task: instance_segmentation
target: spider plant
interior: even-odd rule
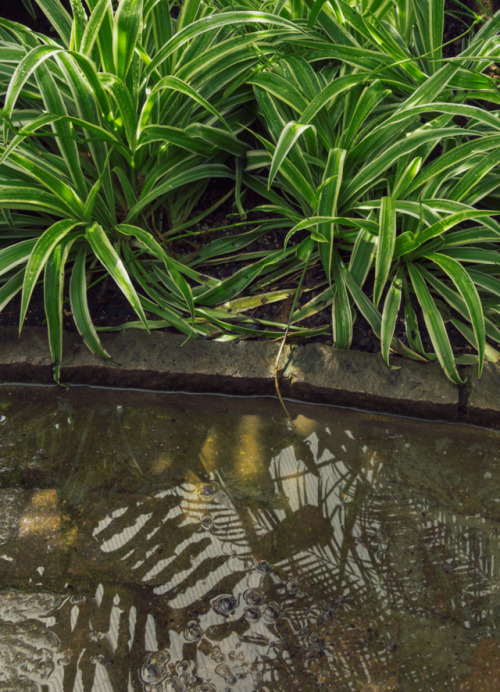
[[[496,360],[499,354],[491,344],[500,342],[498,311],[500,293],[498,199],[498,147],[500,140],[498,115],[475,104],[478,94],[493,103],[499,98],[491,79],[479,73],[499,44],[495,22],[486,23],[457,60],[445,61],[417,75],[418,59],[413,57],[396,68],[406,70],[406,77],[388,78],[384,51],[372,52],[370,64],[355,64],[351,56],[337,52],[335,62],[319,63],[317,53],[307,59],[294,55],[276,61],[255,73],[251,80],[259,106],[263,130],[256,133],[263,148],[248,152],[247,183],[273,202],[265,208],[282,215],[291,235],[302,230],[310,232],[299,248],[313,252],[312,261],[320,261],[328,286],[316,302],[319,308],[331,300],[333,337],[336,347],[350,347],[356,310],[366,318],[381,341],[382,355],[388,364],[390,349],[417,358],[437,358],[451,381],[462,382],[456,366],[460,362],[477,362],[480,375],[485,358]],[[460,359],[453,354],[446,323],[455,325],[478,354]],[[330,3],[361,30],[362,15],[340,2]],[[397,318],[404,313],[406,333],[403,340],[395,338]],[[346,29],[338,14],[329,18],[330,33]],[[292,323],[305,314],[300,310],[292,317]],[[428,336],[431,345],[428,353],[423,346]],[[409,94],[410,76],[416,80]]]
[[[43,276],[45,307],[51,351],[58,378],[62,352],[62,309],[67,281],[70,306],[77,327],[91,351],[107,358],[89,313],[87,298],[87,277],[99,269],[116,282],[146,329],[151,326],[147,311],[191,336],[205,331],[194,324],[194,302],[192,285],[205,279],[176,260],[163,242],[163,229],[182,224],[200,197],[209,179],[236,177],[229,156],[242,158],[248,146],[237,136],[253,119],[246,105],[252,89],[245,85],[245,76],[272,48],[273,27],[296,31],[294,25],[278,16],[243,11],[209,14],[210,6],[197,0],[186,0],[174,21],[169,0],[122,0],[117,4],[107,0],[71,0],[72,16],[58,0],[36,0],[58,35],[54,38],[31,32],[16,23],[0,20],[3,145],[0,160],[0,310],[18,291],[22,293],[19,325],[23,325],[34,287]],[[154,291],[138,266],[149,258],[155,260],[162,292]],[[258,24],[248,36],[234,28]]]

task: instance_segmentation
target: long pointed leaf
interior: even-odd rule
[[[23,289],[20,312],[20,317],[19,330],[21,331],[31,296],[37,281],[54,249],[72,230],[80,224],[77,220],[72,220],[64,219],[57,222],[48,228],[37,241],[32,251],[26,267],[23,285]]]
[[[76,327],[90,351],[106,359],[111,357],[107,351],[103,348],[91,319],[87,299],[86,260],[87,252],[87,248],[84,244],[80,249],[75,260],[71,274],[69,291],[71,308]]]
[[[62,317],[63,295],[65,272],[65,264],[74,238],[68,241],[64,238],[56,245],[46,263],[44,279],[44,304],[50,348],[54,372],[54,379],[59,383],[63,348],[63,330]]]
[[[147,328],[147,321],[139,298],[128,273],[121,258],[114,248],[103,229],[98,223],[94,223],[93,225],[87,228],[85,236],[95,254],[106,270],[112,277],[128,301],[139,317],[144,326]]]
[[[119,78],[125,80],[130,67],[140,32],[143,7],[143,0],[122,0],[119,4],[115,16],[113,31],[113,55],[116,73]]]
[[[445,373],[450,380],[457,384],[463,384],[463,380],[459,375],[454,360],[454,356],[442,317],[432,297],[418,268],[414,264],[409,264],[408,269],[415,294],[422,310],[425,323],[437,357]]]
[[[463,299],[467,307],[469,319],[472,326],[475,338],[475,343],[478,353],[478,376],[481,377],[485,353],[485,346],[486,340],[484,316],[480,299],[474,284],[468,273],[456,259],[437,253],[430,253],[425,256],[431,260],[445,272],[453,282]]]
[[[378,244],[376,253],[375,272],[374,295],[374,305],[378,306],[392,263],[396,237],[396,207],[394,198],[390,197],[383,197],[381,201]]]
[[[402,268],[400,267],[393,281],[390,286],[384,303],[384,307],[382,312],[381,335],[381,352],[384,360],[389,366],[389,352],[394,333],[397,318],[401,304],[402,290]]]
[[[273,156],[268,179],[268,188],[270,187],[286,156],[297,140],[304,132],[313,127],[310,125],[302,125],[292,121],[288,123],[283,130],[277,143]]]

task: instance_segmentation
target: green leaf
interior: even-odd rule
[[[200,141],[187,134],[187,130],[166,125],[148,125],[142,130],[138,145],[138,150],[144,146],[158,141],[175,145],[193,153],[209,157],[212,148],[204,141]]]
[[[194,307],[192,291],[189,285],[181,273],[182,269],[174,259],[169,257],[152,235],[143,229],[136,226],[125,224],[119,224],[116,228],[119,232],[126,236],[131,236],[137,238],[152,255],[162,260],[174,284],[177,293],[185,302],[194,320]]]
[[[396,209],[394,197],[382,197],[381,202],[379,222],[379,233],[378,244],[376,252],[374,294],[374,305],[378,306],[392,263],[396,237]]]
[[[104,18],[111,7],[111,0],[99,0],[93,9],[84,31],[79,49],[81,53],[89,57],[91,56],[92,50],[95,42],[99,36],[99,31]]]
[[[159,92],[163,90],[172,90],[186,95],[202,106],[205,110],[213,115],[223,123],[227,130],[231,132],[231,128],[223,117],[211,103],[204,98],[199,92],[181,79],[175,76],[167,76],[160,80],[155,86],[147,100],[143,108],[140,119],[139,126],[140,130],[147,125],[152,107]]]
[[[143,6],[143,0],[122,0],[119,4],[115,15],[113,29],[113,53],[116,75],[123,80],[125,80],[130,67],[140,34]]]
[[[143,76],[143,84],[147,84],[152,73],[174,52],[187,42],[201,35],[206,32],[237,24],[245,25],[247,23],[271,24],[288,29],[295,33],[306,33],[303,29],[294,23],[275,15],[251,10],[253,11],[233,11],[216,14],[201,18],[177,32],[159,51],[145,70]]]
[[[451,318],[450,321],[461,334],[474,346],[477,344],[473,330],[467,325],[455,318]],[[485,349],[485,359],[490,362],[497,363],[500,359],[500,352],[489,344],[486,342]],[[477,356],[475,362],[479,364],[479,359]]]
[[[332,265],[331,263],[332,277],[334,282],[333,287],[334,295],[332,305],[332,317],[333,341],[336,348],[349,348],[352,342],[353,332],[353,316],[345,280],[345,269],[339,254],[335,248],[332,252]]]
[[[70,0],[73,15],[72,34],[71,32],[70,48],[73,50],[79,50],[86,22],[87,17],[81,0]]]
[[[107,170],[109,159],[112,153],[112,148],[108,153],[100,174],[98,178],[92,187],[88,195],[85,203],[84,212],[84,218],[88,221],[90,221],[94,208],[95,203],[99,192],[102,186],[105,177],[107,173]]]
[[[445,373],[450,380],[457,384],[463,384],[464,380],[459,375],[455,365],[453,352],[450,343],[446,330],[443,319],[423,279],[418,267],[412,264],[408,264],[408,269],[412,284],[418,301],[421,308],[426,326],[437,357]]]
[[[75,260],[70,280],[69,293],[71,309],[77,330],[92,353],[96,354],[104,358],[111,358],[109,354],[102,346],[92,321],[88,307],[87,296],[86,263],[87,248],[84,244],[80,249]]]
[[[0,251],[0,275],[4,274],[20,264],[26,263],[31,253],[36,242],[36,239],[30,239],[21,241],[8,246],[1,250]]]
[[[22,289],[24,274],[24,270],[22,269],[16,273],[6,282],[0,286],[0,313],[10,301]]]
[[[249,79],[249,83],[266,90],[270,95],[275,97],[292,108],[298,113],[302,113],[308,104],[301,92],[292,84],[287,80],[279,75],[271,72],[261,72],[254,75]]]
[[[141,303],[127,271],[121,258],[114,248],[103,229],[97,222],[86,229],[85,236],[96,256],[113,279],[139,317],[147,330],[147,321]]]
[[[484,317],[480,298],[473,282],[468,273],[457,260],[442,254],[436,253],[429,253],[425,256],[431,260],[445,272],[453,282],[463,299],[467,307],[468,315],[475,337],[475,343],[478,353],[478,376],[481,377],[485,353],[485,345],[486,341]]]
[[[270,188],[275,177],[288,153],[298,139],[304,132],[313,127],[310,125],[302,125],[292,121],[292,122],[287,123],[280,136],[275,148],[269,173],[268,184],[268,188]]]
[[[351,146],[363,124],[369,115],[373,113],[377,105],[390,95],[390,90],[383,88],[379,80],[375,80],[365,88],[356,102],[354,110],[347,124],[347,129],[342,135],[342,144],[345,149],[350,149]]]
[[[48,333],[50,349],[54,371],[54,379],[59,383],[63,348],[62,310],[63,306],[63,295],[65,272],[65,264],[74,238],[67,239],[63,238],[53,249],[45,265],[44,288],[44,304]]]
[[[303,112],[298,123],[304,124],[309,123],[329,102],[340,94],[367,80],[365,75],[356,74],[339,77],[325,87],[322,92],[315,97]]]
[[[31,296],[37,281],[48,260],[57,245],[76,227],[82,224],[75,220],[64,219],[55,223],[44,232],[37,241],[32,251],[27,264],[23,284],[23,288],[20,312],[20,316],[19,331],[21,331],[24,321]]]
[[[387,292],[382,313],[381,332],[381,352],[384,360],[389,366],[389,352],[394,333],[397,318],[401,304],[402,290],[402,277],[403,271],[401,266],[398,271]]]
[[[405,280],[405,329],[409,346],[422,355],[425,355],[425,350],[422,341],[420,333],[417,315],[411,302],[408,289],[407,283]]]
[[[4,165],[10,166],[11,163],[21,168],[32,178],[35,183],[42,184],[55,194],[70,211],[71,215],[77,217],[82,217],[84,212],[83,202],[71,187],[59,177],[53,173],[53,169],[47,163],[41,155],[37,156],[28,151],[24,154],[19,151],[12,151]]]
[[[422,157],[419,156],[412,159],[399,176],[397,176],[394,182],[394,187],[391,196],[395,199],[405,194],[406,190],[420,170],[422,163]]]
[[[61,216],[70,216],[71,212],[56,196],[32,186],[31,187],[12,184],[10,185],[0,185],[0,208],[9,209],[21,209],[25,211],[32,211],[47,212]]]
[[[323,173],[318,202],[318,214],[321,216],[331,215],[335,216],[337,213],[337,203],[342,183],[345,159],[347,153],[345,149],[336,147],[331,149],[328,153],[328,158]],[[320,223],[318,226],[319,233],[327,239],[327,243],[319,249],[323,265],[328,281],[331,281],[334,259],[335,223]]]
[[[70,16],[59,0],[36,0],[44,15],[50,22],[51,26],[53,26],[66,44],[69,45],[71,34],[72,22]]]
[[[472,208],[468,208],[445,217],[434,223],[418,233],[412,234],[402,234],[396,241],[394,252],[394,259],[417,250],[427,242],[443,234],[451,228],[464,221],[469,221],[478,218],[487,218],[492,216],[494,212],[486,210],[476,210]]]
[[[360,287],[352,277],[347,269],[345,269],[344,274],[347,287],[355,303],[363,316],[370,325],[375,335],[379,338],[381,337],[381,324],[382,318],[380,313],[369,298],[365,294]]]
[[[138,122],[136,110],[132,97],[124,81],[115,75],[107,73],[99,74],[99,78],[104,87],[113,97],[115,103],[121,115],[121,119],[124,127],[129,147],[132,153],[135,152]]]
[[[197,181],[221,177],[223,178],[234,179],[234,173],[227,167],[221,164],[202,164],[180,172],[169,177],[167,180],[163,181],[146,194],[143,194],[137,203],[130,209],[125,221],[127,224],[133,222],[144,208],[150,204],[158,201],[164,194],[184,185]]]

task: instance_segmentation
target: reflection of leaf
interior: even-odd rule
[[[412,650],[413,639],[405,633],[418,627],[422,636],[438,622],[461,655],[471,639],[463,624],[466,618],[488,636],[496,636],[496,606],[488,584],[497,574],[498,543],[477,509],[482,497],[472,498],[462,476],[453,487],[439,486],[442,470],[422,474],[421,445],[404,445],[399,433],[379,444],[371,428],[352,425],[345,412],[329,413],[329,427],[304,417],[296,432],[272,429],[264,415],[242,425],[239,416],[211,416],[207,424],[183,398],[189,426],[181,423],[178,401],[170,406],[161,395],[138,407],[120,392],[120,407],[112,406],[107,394],[92,392],[92,408],[77,408],[83,392],[62,395],[41,390],[35,403],[23,406],[23,416],[8,406],[4,415],[15,423],[18,439],[2,422],[1,455],[16,447],[27,463],[40,449],[47,457],[36,458],[53,470],[68,513],[79,520],[68,524],[67,581],[77,596],[54,612],[54,631],[75,653],[64,675],[64,689],[72,692],[77,677],[91,690],[95,675],[102,689],[121,688],[128,675],[135,681],[147,650],[164,649],[199,666],[197,674],[213,681],[215,667],[227,664],[234,675],[238,664],[228,657],[236,637],[252,675],[252,684],[287,690],[291,675],[307,686],[323,678],[331,689],[361,689],[370,684],[397,684],[384,676],[389,669],[397,671],[403,686],[409,682],[417,689],[437,688],[452,653],[431,661],[430,654]],[[212,603],[223,595],[235,601],[228,615],[215,610]],[[200,482],[201,449],[210,478]],[[53,467],[62,438],[69,449]],[[129,467],[132,453],[143,471],[138,475]],[[255,601],[245,601],[248,590],[258,592]],[[489,501],[493,509],[496,495],[493,487]],[[458,492],[466,486],[467,504]],[[185,631],[199,633],[185,640]],[[243,431],[238,454],[233,453]]]
[[[272,530],[256,541],[252,542],[252,553],[258,559],[273,562],[279,562],[289,559],[298,552],[305,550],[313,544],[319,546],[326,544],[331,540],[332,528],[331,524],[322,514],[321,508],[309,505],[305,505],[295,512],[291,513]]]

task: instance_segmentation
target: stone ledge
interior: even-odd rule
[[[295,398],[374,410],[430,418],[442,418],[455,421],[459,416],[459,389],[446,378],[437,363],[422,364],[407,360],[393,359],[396,367],[388,368],[380,355],[353,351],[337,350],[321,344],[310,344],[292,348],[292,354],[284,374],[290,380],[289,394]]]
[[[479,381],[472,375],[469,404],[465,411],[460,389],[448,381],[436,363],[425,364],[394,358],[394,368],[388,368],[379,355],[334,349],[323,344],[311,343],[303,345],[285,345],[280,360],[280,381],[282,394],[296,399],[434,419],[459,420],[500,428],[500,371],[495,365],[487,364],[483,378]],[[242,341],[225,343],[206,340],[185,340],[184,336],[157,331],[149,335],[139,330],[101,334],[103,344],[112,357],[109,361],[91,355],[77,334],[64,333],[64,358],[61,374],[61,383],[167,390],[229,393],[245,395],[256,394],[274,394],[274,365],[279,346],[277,342]],[[51,360],[44,328],[26,328],[19,340],[16,328],[3,328],[0,332],[0,382],[52,383]]]
[[[481,380],[472,375],[469,379],[470,383],[470,392],[467,403],[466,416],[467,422],[494,428],[500,428],[500,369],[497,364],[489,363],[485,363]]]

